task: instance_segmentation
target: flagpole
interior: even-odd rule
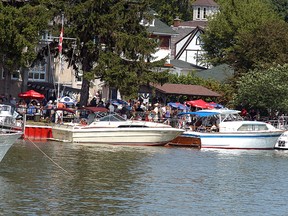
[[[61,22],[61,30],[59,38],[59,42],[58,46],[59,52],[59,62],[58,77],[57,94],[57,106],[58,108],[58,104],[60,100],[60,79],[62,68],[62,46],[64,30],[64,13],[62,13]]]

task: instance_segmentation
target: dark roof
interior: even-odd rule
[[[169,26],[163,22],[156,18],[155,19],[154,26],[149,26],[148,28],[148,32],[149,32],[155,35],[177,35],[178,33],[172,29],[173,28]]]
[[[216,80],[220,82],[223,82],[230,78],[234,76],[234,70],[230,66],[226,64],[224,64],[217,66],[213,67],[210,69],[200,71],[196,71],[195,75],[204,79],[212,79]]]
[[[196,28],[198,26],[202,28],[206,28],[206,27],[208,23],[207,21],[202,21],[198,20],[200,21],[196,20],[191,20],[193,21],[185,21],[180,23],[180,27],[185,27],[189,28],[188,27],[192,28]]]
[[[213,97],[217,97],[221,96],[219,93],[212,91],[202,86],[198,85],[194,85],[176,84],[167,84],[167,83],[163,85],[153,85],[158,91],[167,94],[185,95],[196,96],[202,96]]]
[[[169,62],[175,67],[182,69],[180,70],[189,71],[195,71],[195,76],[205,79],[211,79],[216,80],[220,82],[224,82],[228,79],[234,76],[234,72],[233,68],[226,64],[224,64],[207,69],[204,67],[199,66],[180,60],[179,60],[174,59]]]
[[[175,67],[182,68],[180,69],[187,70],[195,70],[197,71],[206,69],[205,67],[197,66],[199,65],[191,64],[191,63],[176,59],[172,59],[174,60],[170,60],[170,63]]]
[[[57,83],[54,85],[53,83],[43,82],[28,82],[27,86],[33,89],[38,90],[46,91],[49,90],[54,90],[52,89],[56,90],[57,88]],[[65,87],[65,92],[73,92],[77,93],[81,92],[81,89],[73,88],[74,87],[65,86],[62,84],[60,84],[60,90],[63,90]]]
[[[191,4],[194,6],[219,6],[215,1],[211,0],[197,0],[193,3]]]

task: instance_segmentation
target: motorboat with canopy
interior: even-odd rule
[[[240,111],[227,109],[210,109],[208,110],[202,110],[194,112],[180,113],[180,116],[192,116],[196,119],[184,133],[179,136],[182,137],[200,138],[201,142],[201,148],[209,148],[232,149],[274,149],[274,146],[278,138],[283,132],[283,130],[278,129],[266,122],[254,121],[246,121],[239,115]]]

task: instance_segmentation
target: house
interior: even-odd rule
[[[216,13],[219,9],[219,5],[212,0],[197,0],[192,4],[193,14],[193,21],[187,21],[183,22],[177,17],[174,21],[174,25],[173,23],[172,29],[178,33],[178,35],[172,38],[172,48],[171,57],[172,59],[184,61],[195,65],[203,67],[208,68],[209,66],[201,61],[201,55],[204,52],[201,46],[202,45],[201,36],[204,32],[204,30],[207,25],[208,17]]]
[[[178,35],[173,35],[171,42],[171,62],[173,66],[173,69],[171,69],[171,73],[180,75],[186,75],[191,71],[195,72],[196,76],[206,79],[212,79],[216,80],[220,82],[224,82],[228,79],[232,77],[234,73],[233,69],[227,65],[221,65],[216,67],[212,67],[203,61],[203,55],[205,51],[202,48],[203,43],[201,40],[201,35],[205,32],[205,28],[207,27],[208,18],[212,16],[219,11],[219,5],[212,0],[197,0],[192,4],[193,14],[193,20],[181,22],[181,20],[177,17],[174,22],[172,29],[178,33]]]
[[[176,36],[179,34],[175,31],[169,26],[156,17],[157,15],[155,12],[152,20],[148,25],[148,32],[150,32],[150,38],[159,40],[159,46],[157,52],[152,55],[156,58],[152,61],[155,61],[160,60],[164,58],[168,57],[167,63],[169,66],[170,62],[172,49],[171,42],[172,44],[172,37]]]
[[[60,88],[59,88],[61,95],[68,95],[72,97],[77,98],[77,96],[80,92],[82,80],[78,78],[75,78],[75,71],[70,67],[68,67],[68,63],[63,60],[61,64],[59,58],[55,58],[49,54],[41,61],[36,62],[28,69],[27,80],[28,78],[27,87],[28,89],[32,89],[39,92],[39,93],[44,94],[46,99],[53,98],[57,98],[58,83],[60,83]],[[3,95],[16,97],[21,91],[21,84],[24,77],[21,77],[20,69],[12,73],[7,73],[2,69],[0,72],[1,76],[0,83],[0,92]],[[43,34],[38,47],[39,51],[44,46],[53,41],[53,37],[47,33]],[[13,89],[17,89],[17,91],[13,91]]]

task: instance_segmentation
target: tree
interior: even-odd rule
[[[22,68],[21,73],[22,77],[28,77],[23,73],[28,73],[27,68],[30,67],[33,62],[37,56],[37,48],[42,32],[46,29],[48,24],[49,16],[45,8],[42,4],[34,5],[26,4],[22,5],[10,3],[12,4],[6,4],[0,3],[0,24],[1,28],[0,33],[0,48],[1,46],[0,54],[1,64],[7,74],[11,74],[20,68]],[[22,90],[25,90],[26,85],[23,83]],[[23,79],[23,82],[28,80]]]
[[[286,63],[288,58],[288,46],[284,46],[284,44],[288,44],[288,24],[283,21],[270,21],[257,27],[253,31],[247,32],[243,32],[238,35],[238,40],[234,48],[235,48],[234,52],[229,54],[226,58],[230,60],[230,62],[234,62],[234,67],[243,69],[241,71],[246,71],[257,68],[260,69],[270,68],[274,64],[278,64],[282,65]]]
[[[138,1],[116,0],[97,1],[88,0],[84,1],[62,1],[66,21],[65,30],[65,35],[71,37],[77,38],[77,46],[78,52],[74,53],[70,49],[65,54],[75,69],[83,70],[83,78],[80,105],[86,105],[88,100],[89,94],[90,81],[99,78],[107,84],[112,87],[118,88],[122,94],[127,95],[137,92],[140,84],[147,83],[157,78],[155,82],[165,79],[165,73],[160,73],[156,75],[152,73],[152,68],[164,63],[163,61],[151,63],[153,59],[152,55],[156,50],[157,44],[156,40],[150,39],[146,27],[140,24],[140,21],[144,19],[149,20],[151,17],[147,12],[149,8],[149,1]]]
[[[177,17],[178,17],[185,21],[192,20],[192,16],[193,12],[191,8],[191,1],[187,0],[157,0],[159,1],[154,1],[151,6],[157,13],[158,14],[161,21],[168,24],[173,24],[173,20]]]
[[[211,65],[216,65],[226,63],[234,67],[235,71],[239,73],[248,71],[246,69],[253,69],[253,66],[257,66],[257,62],[249,61],[249,56],[245,56],[246,53],[244,52],[246,44],[244,42],[247,35],[255,35],[258,29],[262,29],[270,23],[281,22],[277,14],[271,9],[271,5],[266,1],[260,0],[247,1],[237,0],[232,0],[224,1],[219,1],[220,7],[220,11],[208,21],[208,26],[202,39],[204,43],[203,48],[206,52],[205,57]],[[278,42],[268,34],[266,35],[262,34],[262,37],[267,37],[274,43]],[[253,55],[254,59],[262,59],[256,51]],[[272,58],[270,62],[274,62],[276,58]],[[261,56],[263,58],[267,57],[264,52],[265,57]],[[263,45],[259,45],[264,49]]]
[[[287,97],[288,93],[288,84],[284,81],[288,79],[288,63],[282,66],[278,65],[266,70],[257,70],[251,71],[247,73],[240,78],[237,83],[237,91],[234,97],[234,104],[237,105],[241,104],[248,108],[258,108],[264,110],[271,111],[275,113],[277,111],[284,112],[288,112],[288,101]]]
[[[288,1],[286,0],[270,0],[272,5],[277,13],[286,21],[284,22],[288,22]]]

